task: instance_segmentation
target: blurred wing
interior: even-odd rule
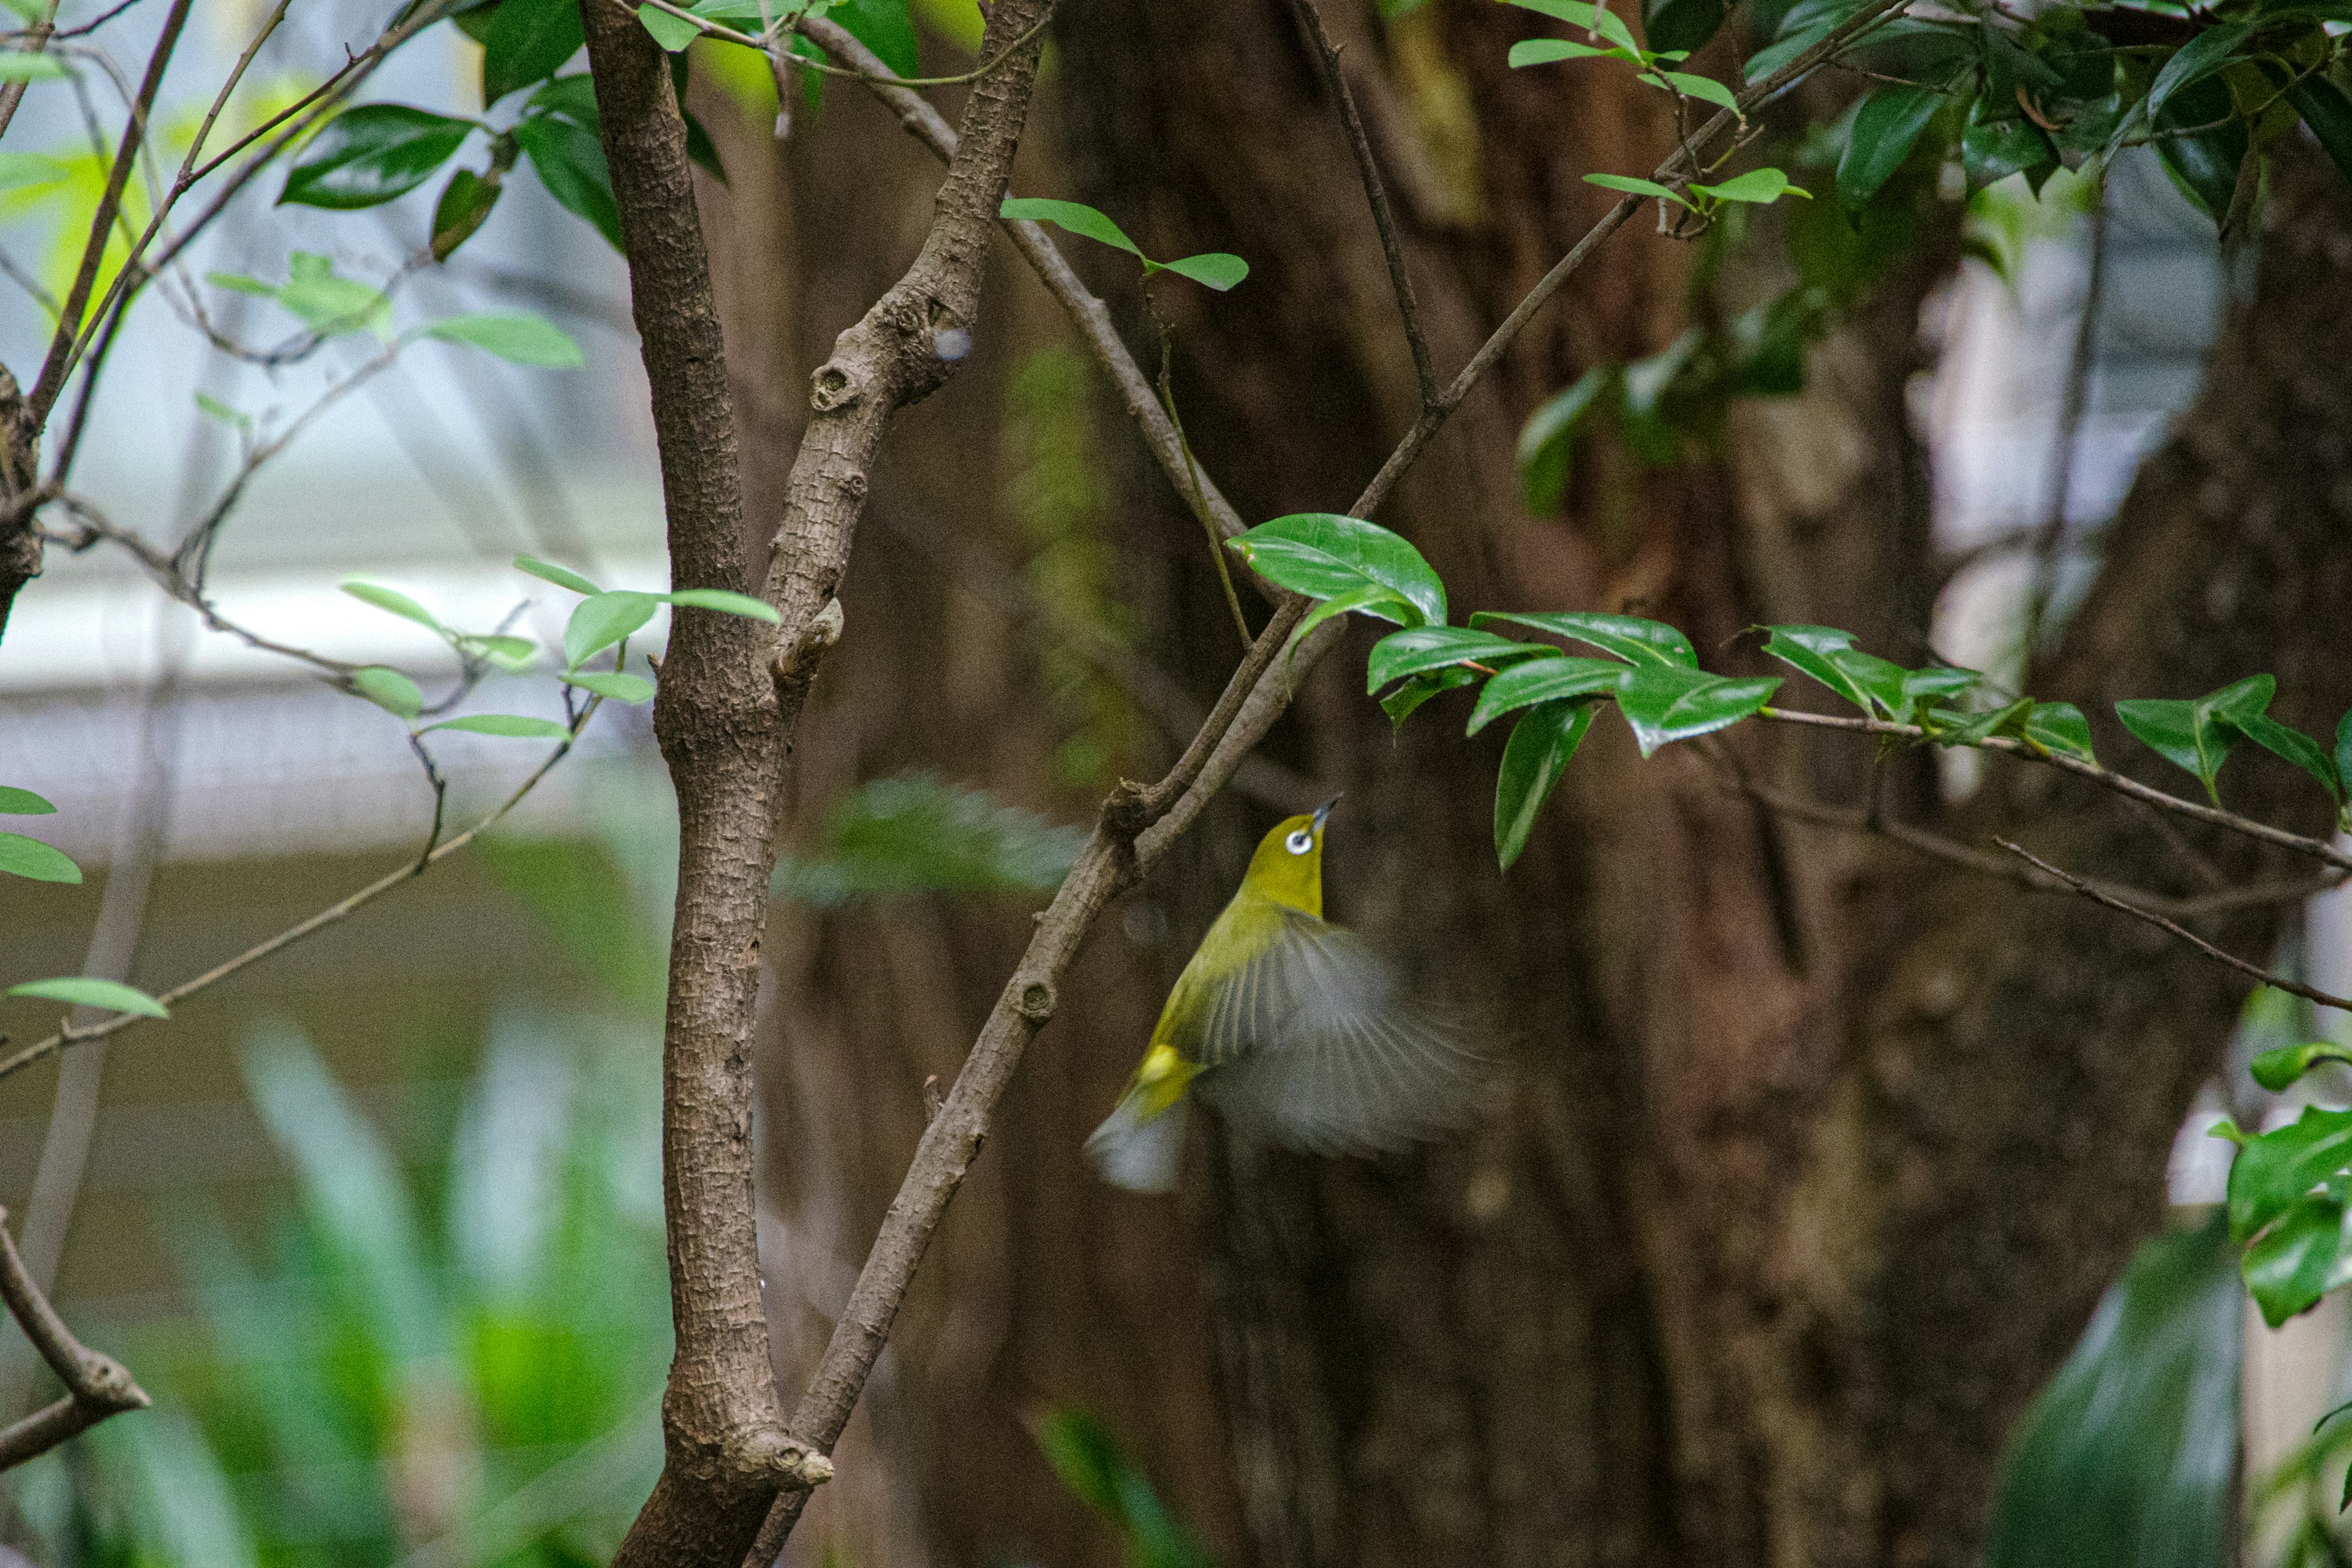
[[[1140,1089],[1129,1093],[1086,1142],[1085,1152],[1107,1182],[1132,1192],[1161,1194],[1175,1190],[1179,1161],[1189,1115],[1189,1104],[1181,1099],[1154,1116],[1144,1112],[1145,1093]]]
[[[1388,967],[1360,937],[1301,912],[1286,916],[1278,938],[1224,983],[1212,998],[1192,1048],[1209,1071],[1195,1087],[1237,1128],[1283,1146],[1320,1153],[1364,1153],[1428,1139],[1473,1119],[1486,1096],[1490,1064],[1471,1027],[1403,998]]]

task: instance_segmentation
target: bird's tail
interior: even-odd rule
[[[1108,1183],[1138,1193],[1163,1194],[1174,1191],[1180,1157],[1190,1112],[1189,1097],[1179,1097],[1171,1104],[1155,1111],[1149,1106],[1150,1090],[1140,1084],[1125,1095],[1111,1113],[1087,1139],[1084,1151]]]

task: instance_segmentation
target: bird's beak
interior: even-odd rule
[[[1336,795],[1317,808],[1312,816],[1313,827],[1318,833],[1322,830],[1328,816],[1342,797]]]

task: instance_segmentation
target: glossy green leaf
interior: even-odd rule
[[[2242,1265],[2245,1286],[2273,1329],[2315,1306],[2325,1293],[2352,1280],[2352,1248],[2346,1247],[2347,1208],[2341,1199],[2318,1192],[2298,1200],[2248,1246]]]
[[[604,592],[599,586],[583,575],[565,567],[526,554],[519,554],[512,559],[514,566],[522,572],[583,595],[593,595]]]
[[[1084,204],[1047,198],[1005,198],[1000,205],[999,216],[1008,221],[1032,221],[1054,224],[1070,233],[1108,245],[1144,259],[1144,254],[1108,216]]]
[[[781,615],[764,601],[750,595],[719,589],[686,589],[655,596],[663,601],[678,606],[696,608],[781,625]]]
[[[68,856],[40,840],[11,832],[0,832],[0,872],[35,880],[70,884],[81,882],[83,874]]]
[[[2228,1183],[2228,1207],[2232,1237],[2242,1243],[2250,1240],[2335,1173],[2352,1167],[2352,1110],[2328,1110],[2307,1105],[2296,1121],[2245,1141],[2232,1164]]]
[[[1565,499],[1573,447],[1582,426],[1616,385],[1618,373],[1614,365],[1603,364],[1590,368],[1570,385],[1544,401],[1529,417],[1519,437],[1517,452],[1525,503],[1529,512],[1540,515],[1555,512]]]
[[[1948,666],[1932,666],[1903,672],[1898,690],[1900,717],[1906,722],[1916,722],[1928,706],[1969,693],[1983,683],[1981,672]]]
[[[2257,29],[2256,24],[2240,22],[2210,26],[2171,55],[2148,89],[2147,113],[2158,117],[2175,92],[2221,69]]]
[[[2023,725],[2023,737],[2049,752],[2072,756],[2084,762],[2095,762],[2089,724],[2080,709],[2071,703],[2034,703]]]
[[[1997,735],[2021,736],[2034,711],[2036,704],[2031,698],[2022,698],[2000,708],[1973,714],[1964,714],[1947,710],[1935,710],[1931,717],[1937,721],[1933,733],[1937,744],[1947,747],[1977,745]]]
[[[1868,716],[1873,707],[1869,692],[1847,671],[1832,661],[1832,655],[1854,647],[1854,635],[1838,628],[1801,625],[1769,626],[1763,651],[1831,689],[1836,695]]]
[[[445,263],[485,223],[501,195],[502,184],[462,167],[453,172],[436,205],[429,237],[429,250],[436,263]]]
[[[588,658],[635,633],[654,617],[660,601],[653,595],[625,590],[600,593],[585,599],[573,610],[565,630],[564,649],[568,669],[576,670]]]
[[[1476,672],[1457,666],[1424,671],[1407,678],[1391,691],[1381,698],[1380,705],[1391,721],[1392,729],[1399,729],[1410,715],[1427,701],[1447,690],[1473,684],[1482,679]]]
[[[550,112],[529,116],[517,123],[511,132],[551,195],[567,210],[591,224],[618,250],[623,245],[608,171],[595,130]]]
[[[2352,1063],[2352,1047],[2334,1042],[2325,1041],[2279,1047],[2256,1055],[2250,1064],[2250,1074],[2259,1086],[2274,1093],[2283,1092],[2314,1067],[2324,1062]]]
[[[1810,193],[1790,183],[1783,172],[1777,168],[1769,167],[1754,170],[1726,182],[1711,184],[1693,184],[1690,188],[1719,201],[1751,204],[1770,204],[1788,195],[1810,200]]]
[[[1500,672],[1487,681],[1468,721],[1465,732],[1475,734],[1502,715],[1534,703],[1617,693],[1635,668],[1614,660],[1569,657],[1526,660]]]
[[[1302,512],[1276,519],[1250,529],[1227,545],[1276,586],[1323,600],[1372,584],[1389,589],[1425,624],[1443,625],[1447,616],[1444,584],[1417,550],[1402,536],[1370,522],[1340,514]]]
[[[1107,1521],[1119,1537],[1127,1568],[1216,1568],[1214,1560],[1169,1511],[1139,1468],[1131,1462],[1101,1422],[1091,1414],[1071,1406],[1046,1411],[1033,1427],[1037,1443],[1062,1485]]]
[[[497,15],[482,39],[482,92],[486,108],[510,93],[551,77],[582,48],[583,34],[578,0],[501,0]]]
[[[89,977],[62,977],[22,983],[6,988],[5,995],[41,999],[70,1005],[157,1018],[169,1017],[168,1010],[160,1002],[142,990],[113,981]]]
[[[1478,612],[1470,618],[1474,628],[1499,623],[1525,626],[1588,644],[1630,662],[1676,665],[1694,669],[1698,666],[1696,653],[1686,636],[1668,625],[1642,618],[1595,612]]]
[[[1624,20],[1611,11],[1583,0],[1509,0],[1512,5],[1559,20],[1591,34],[1595,33],[1618,47],[1639,56],[1642,48]]]
[[[1737,111],[1738,107],[1737,96],[1728,86],[1712,78],[1687,72],[1664,71],[1658,74],[1685,96]]]
[[[2216,1224],[2161,1234],[2140,1246],[2120,1280],[2109,1289],[2068,1359],[2014,1428],[1997,1484],[1985,1556],[1986,1568],[2210,1568],[2227,1560],[2237,1463],[2239,1365],[2244,1335],[2243,1307],[2226,1232]]]
[[[1910,672],[1891,662],[1854,647],[1831,651],[1825,658],[1853,682],[1870,696],[1883,717],[1895,721],[1903,720],[1909,711],[1909,699],[1906,689]]]
[[[1620,48],[1555,38],[1536,38],[1514,42],[1507,54],[1507,64],[1513,68],[1525,68],[1570,60],[1596,58],[1628,58],[1627,52]]]
[[[440,635],[445,629],[435,616],[418,602],[393,589],[356,579],[344,580],[340,585],[342,592],[373,606],[409,620]]]
[[[278,202],[341,210],[365,208],[395,199],[427,181],[456,152],[476,127],[474,122],[402,105],[381,103],[355,107],[337,116],[309,142],[288,174]]]
[[[437,321],[422,331],[425,337],[477,347],[511,363],[545,368],[570,369],[584,367],[585,359],[578,344],[569,335],[540,317],[523,312],[467,313]]]
[[[549,719],[510,714],[490,713],[462,716],[425,726],[418,733],[444,731],[453,731],[500,737],[547,740],[563,740],[571,733],[564,724]]]
[[[2178,88],[2154,122],[2157,130],[2165,133],[2153,142],[2167,174],[2188,199],[2218,225],[2228,213],[2250,145],[2248,127],[2236,118],[2235,100],[2225,79],[2214,75]],[[2116,138],[2147,130],[2144,100],[2134,115],[2117,125]],[[2195,126],[2213,127],[2191,132]]]
[[[1835,178],[1841,204],[1852,220],[1908,158],[1918,139],[1946,100],[1943,94],[1928,87],[1883,86],[1874,89],[1856,111],[1845,150],[1839,160]]]
[[[2341,174],[2347,181],[2352,181],[2352,101],[2325,75],[2301,78],[2286,89],[2286,97]]]
[[[650,5],[639,5],[635,13],[641,25],[660,47],[672,54],[679,53],[701,35],[702,29],[693,22]]]
[[[1440,626],[1406,628],[1388,635],[1373,647],[1367,663],[1367,692],[1376,692],[1392,681],[1427,671],[1473,661],[1496,668],[1534,657],[1558,657],[1559,651],[1548,645],[1526,642],[1467,628]]]
[[[2341,802],[2345,795],[2333,757],[2313,738],[2264,714],[2248,713],[2231,721],[2232,724],[2249,740],[2308,773],[2326,790],[2332,799]]]
[[[1766,703],[1781,682],[1779,678],[1726,678],[1670,664],[1644,663],[1633,666],[1616,691],[1616,702],[1645,758],[1664,745],[1701,736],[1726,728],[1750,715]]]
[[[349,687],[356,694],[405,721],[413,721],[420,715],[424,703],[422,692],[412,679],[398,670],[382,666],[368,666],[353,671],[348,679]]]
[[[1534,706],[1513,727],[1497,773],[1494,824],[1495,844],[1499,866],[1507,870],[1520,855],[1534,823],[1592,722],[1594,704],[1579,701],[1555,701]]]
[[[1644,0],[1643,11],[1643,35],[1650,44],[1662,50],[1696,51],[1718,31],[1728,8],[1726,0]]]
[[[2242,731],[2240,722],[2262,716],[2273,692],[2276,681],[2270,675],[2256,675],[2195,700],[2128,700],[2116,703],[2116,717],[2134,735],[2173,763],[2199,776],[2210,797],[2218,805],[2216,775]]]
[[[2059,153],[2048,132],[2024,118],[1979,119],[1985,103],[1980,98],[1974,102],[1959,140],[1964,181],[1971,193],[2019,173],[2049,169],[2059,162]]]
[[[1662,184],[1649,179],[1607,174],[1587,174],[1582,177],[1585,183],[1631,195],[1664,199],[1687,207],[1691,205],[1685,198]]]
[[[1302,619],[1286,646],[1286,656],[1293,657],[1307,637],[1326,621],[1357,612],[1408,627],[1419,624],[1420,611],[1393,590],[1379,584],[1366,584],[1317,603]]]
[[[656,693],[654,684],[641,677],[621,672],[571,671],[563,677],[566,684],[585,689],[610,700],[634,705],[647,701]]]
[[[35,792],[13,786],[0,786],[0,815],[16,816],[53,815],[57,809],[53,804]]]
[[[1249,270],[1247,262],[1234,254],[1212,252],[1198,254],[1160,264],[1160,269],[1176,273],[1218,291],[1228,290],[1247,278]]]

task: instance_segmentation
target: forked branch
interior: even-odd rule
[[[33,1279],[6,1227],[7,1213],[0,1209],[0,1297],[32,1343],[68,1389],[64,1397],[0,1430],[0,1471],[23,1464],[115,1414],[149,1407],[151,1399],[119,1362],[86,1347],[73,1335]]]

